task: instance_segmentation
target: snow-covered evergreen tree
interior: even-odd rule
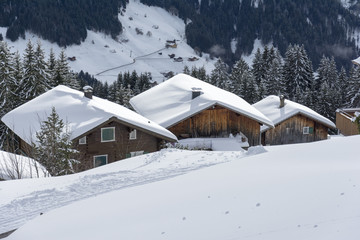
[[[219,58],[215,64],[215,69],[212,70],[210,78],[210,83],[215,86],[225,90],[229,91],[232,89],[232,85],[229,78],[228,70],[228,66]]]
[[[18,87],[18,83],[16,81],[13,74],[14,70],[12,62],[12,56],[6,42],[0,41],[0,115],[2,116],[9,111],[13,109],[16,105],[17,95],[16,91]]]
[[[286,93],[290,99],[294,99],[296,92],[297,87],[300,94],[306,92],[306,89],[310,88],[313,79],[313,75],[312,64],[306,53],[306,52],[303,46],[295,45],[294,46],[290,45],[287,50],[285,55],[286,55],[284,63],[283,72],[283,79],[286,89]]]
[[[230,76],[229,76],[233,86],[232,92],[237,95],[243,98],[244,98],[244,93],[247,91],[246,86],[247,86],[248,78],[251,77],[250,69],[247,63],[241,58],[234,65],[231,72]]]
[[[76,162],[73,157],[76,152],[72,147],[72,142],[70,139],[70,134],[67,128],[68,127],[59,116],[53,106],[51,113],[45,121],[41,122],[41,130],[36,133],[37,141],[36,145],[34,142],[35,155],[35,159],[43,165],[52,176],[64,175],[67,174],[74,173],[74,169],[73,166]]]
[[[122,105],[127,108],[132,109],[132,107],[130,103],[130,100],[134,95],[130,85],[130,83],[127,88],[124,90],[123,99],[123,103]]]
[[[76,80],[76,76],[71,70],[70,72],[70,68],[68,65],[67,58],[64,50],[62,49],[56,62],[55,67],[55,76],[53,82],[52,80],[54,86],[61,85],[65,85],[69,87],[77,90],[80,89],[80,85],[77,79]]]
[[[50,89],[50,81],[48,72],[47,67],[47,65],[45,61],[45,54],[40,41],[38,41],[36,45],[36,48],[34,53],[35,57],[35,65],[34,63],[36,77],[38,84],[44,86],[44,91],[46,91]]]
[[[350,69],[348,84],[349,85],[346,99],[348,100],[347,106],[352,107],[359,107],[360,105],[360,67],[358,66],[356,66]]]
[[[55,77],[56,75],[56,70],[55,72],[56,65],[56,61],[55,52],[54,54],[52,47],[50,50],[49,57],[47,63],[47,73],[49,78],[50,86],[52,87],[56,87]]]

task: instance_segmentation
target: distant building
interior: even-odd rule
[[[40,125],[42,121],[46,120],[53,106],[61,119],[68,124],[71,134],[71,138],[74,143],[75,148],[81,152],[84,170],[109,163],[129,157],[159,150],[160,144],[164,141],[168,141],[172,142],[177,141],[176,137],[169,131],[155,123],[124,107],[109,101],[93,96],[91,87],[84,88],[84,93],[61,85],[54,88],[8,113],[1,119],[14,133],[20,137],[20,148],[26,150],[35,140],[35,133],[40,130]]]
[[[309,108],[305,106],[286,99],[282,96],[280,97],[272,95],[252,105],[256,108],[271,120],[274,124],[275,128],[270,128],[264,125],[261,129],[261,141],[263,145],[275,145],[311,142],[326,139],[328,138],[328,129],[334,129],[336,128],[335,124],[328,119]]]
[[[356,117],[356,113],[360,113],[360,108],[345,108],[343,109],[337,109],[336,114],[336,126],[338,129],[340,134],[347,136],[359,134],[359,130],[357,124],[354,122]]]
[[[185,74],[178,74],[172,78],[132,98],[130,102],[133,107],[137,112],[171,131],[175,135],[180,139],[184,138],[227,137],[231,134],[234,136],[244,134],[248,140],[250,146],[260,145],[260,126],[274,127],[272,122],[260,112],[244,100],[236,95]]]

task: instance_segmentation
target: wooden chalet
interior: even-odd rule
[[[328,128],[334,129],[335,125],[328,119],[324,117],[307,107],[286,99],[282,96],[278,97],[272,95],[252,105],[260,111],[272,121],[276,127],[271,129],[265,126],[261,128],[261,141],[262,145],[275,145],[310,142],[327,139],[328,137]]]
[[[357,124],[355,123],[356,113],[360,113],[360,108],[346,108],[344,109],[337,109],[336,114],[336,126],[339,131],[339,133],[346,136],[355,135],[359,134],[359,130]]]
[[[48,117],[46,113],[50,113],[52,107],[54,107],[59,117],[68,123],[75,148],[80,152],[80,158],[82,170],[92,168],[126,158],[151,152],[158,151],[164,142],[173,142],[177,141],[176,137],[169,131],[155,123],[124,107],[104,99],[93,96],[91,87],[84,88],[84,92],[77,91],[64,86],[59,86],[24,104],[5,115],[2,120],[19,138],[19,147],[26,153],[32,141],[35,142],[33,134],[40,130],[40,123]]]
[[[250,146],[260,145],[260,126],[265,125],[271,128],[273,126],[272,122],[261,113],[241,98],[236,95],[184,74],[178,74],[172,78],[132,98],[130,102],[136,111],[142,115],[156,122],[169,130],[180,139],[186,138],[229,137],[231,133],[234,136],[241,134],[245,135]]]

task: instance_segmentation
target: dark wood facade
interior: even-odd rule
[[[247,138],[250,146],[260,145],[260,123],[254,120],[218,105],[215,105],[194,115],[168,128],[170,131],[180,139],[190,137],[194,138],[199,137],[228,137],[231,132],[234,136],[241,131]]]
[[[298,114],[284,121],[279,124],[275,125],[275,128],[266,131],[262,133],[261,141],[262,145],[277,145],[286,144],[301,143],[317,141],[327,139],[328,131],[328,127],[320,123],[300,114]],[[304,134],[304,128],[308,128],[309,132]]]
[[[351,120],[354,116],[355,118],[355,111],[344,111],[340,110],[336,112],[336,127],[338,128],[339,132],[345,136],[357,135],[359,132],[357,124]]]
[[[130,132],[134,130],[132,126],[128,126],[116,121],[111,121],[102,125],[75,139],[74,142],[76,148],[80,153],[82,164],[82,170],[89,169],[94,167],[94,157],[99,156],[107,156],[107,163],[110,163],[130,157],[132,153],[139,152],[147,153],[154,152],[159,150],[162,139],[140,129],[136,129],[136,139],[130,139]],[[115,129],[115,141],[101,142],[101,128],[114,127]],[[79,144],[79,139],[86,136],[86,144]]]

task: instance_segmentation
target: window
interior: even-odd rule
[[[286,134],[290,134],[290,128],[286,128]]]
[[[312,128],[314,127],[304,127],[303,130],[303,134],[313,134],[314,129]]]
[[[106,142],[115,141],[115,127],[109,127],[105,128],[101,128],[101,142]]]
[[[144,151],[136,151],[134,152],[130,152],[130,156],[132,157],[139,156],[144,154]]]
[[[134,130],[130,132],[129,139],[131,140],[135,140],[137,137],[137,133],[135,128]]]
[[[94,156],[94,167],[103,166],[101,165],[106,165],[108,162],[108,155],[97,155],[99,156]]]
[[[86,136],[85,136],[79,139],[79,145],[87,144],[86,143]]]

